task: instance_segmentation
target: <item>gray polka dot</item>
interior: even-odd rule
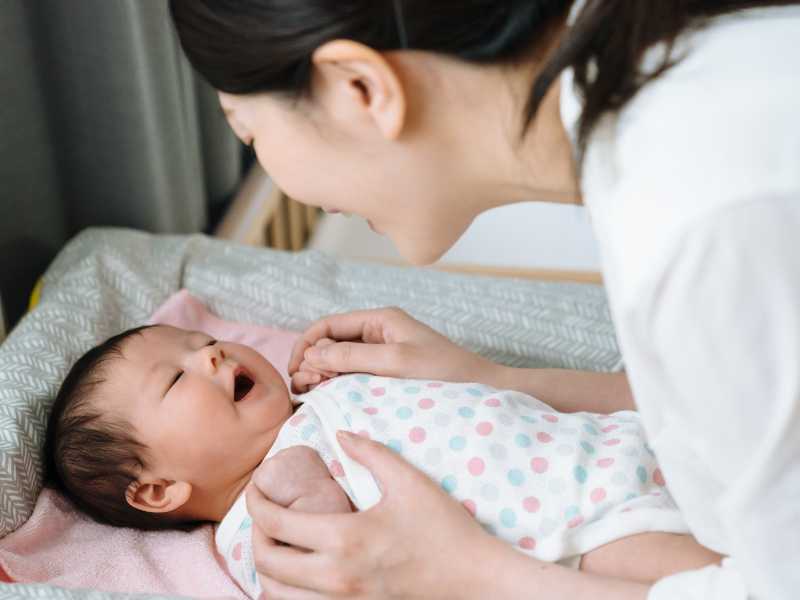
[[[549,481],[548,486],[550,491],[555,494],[560,494],[566,489],[566,485],[563,479],[559,478],[554,478]]]
[[[481,495],[484,499],[492,502],[497,500],[499,496],[499,492],[497,487],[491,484],[487,483],[481,486]]]
[[[574,447],[570,445],[563,444],[557,447],[557,453],[562,456],[568,456],[574,453]]]
[[[505,426],[511,426],[515,420],[512,416],[507,413],[501,413],[498,417],[498,421]]]
[[[441,461],[442,457],[442,453],[441,449],[437,448],[429,448],[425,454],[425,460],[426,464],[432,465],[436,465]]]
[[[490,451],[491,456],[497,460],[502,460],[506,458],[507,454],[507,450],[505,446],[499,443],[491,444]]]
[[[558,524],[555,520],[547,517],[542,520],[539,529],[539,536],[543,538],[551,535],[556,529]]]
[[[444,427],[449,426],[451,419],[449,415],[445,413],[440,412],[435,415],[434,421],[437,426]]]
[[[616,471],[611,478],[611,482],[615,485],[620,486],[625,486],[628,482],[628,476],[624,472],[620,471]]]

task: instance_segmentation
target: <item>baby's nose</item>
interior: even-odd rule
[[[218,369],[222,363],[226,359],[225,354],[223,350],[215,345],[206,347],[206,360],[208,365],[214,370]]]

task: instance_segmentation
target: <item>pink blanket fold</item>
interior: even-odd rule
[[[246,596],[229,576],[214,546],[212,525],[205,525],[189,533],[176,531],[146,532],[98,524],[76,511],[68,501],[52,490],[44,490],[39,496],[32,517],[18,530],[0,541],[0,581],[4,570],[13,581],[21,583],[42,583],[73,588],[89,588],[112,592],[172,594],[205,598],[232,598],[245,600]],[[202,303],[184,290],[174,295],[153,314],[151,323],[169,324],[188,329],[203,331],[216,338],[246,344],[260,351],[275,367],[288,383],[287,365],[292,345],[300,334],[268,327],[224,321],[211,314]]]

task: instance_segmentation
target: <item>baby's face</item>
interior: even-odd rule
[[[110,362],[107,378],[111,409],[131,424],[138,440],[147,446],[153,469],[158,477],[191,483],[196,491],[212,494],[229,488],[257,467],[274,441],[281,426],[292,413],[293,409],[287,389],[280,375],[261,354],[245,345],[214,340],[207,334],[158,325],[128,339],[122,349],[123,359]]]

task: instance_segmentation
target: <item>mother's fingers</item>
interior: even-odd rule
[[[263,592],[262,597],[271,600],[326,600],[330,597],[310,590],[299,588],[284,584],[281,582],[263,575],[259,575],[259,578]]]
[[[317,321],[310,326],[295,343],[290,358],[288,369],[290,375],[296,371],[302,361],[306,349],[314,345],[322,338],[329,338],[336,341],[353,340],[363,341],[371,343],[382,343],[382,327],[386,319],[396,318],[401,311],[395,307],[354,311],[347,313],[331,315]]]
[[[320,514],[300,512],[285,508],[268,500],[258,488],[259,471],[254,475],[254,484],[247,485],[246,504],[253,521],[267,537],[310,550],[327,550],[335,541],[348,534],[351,514]]]

